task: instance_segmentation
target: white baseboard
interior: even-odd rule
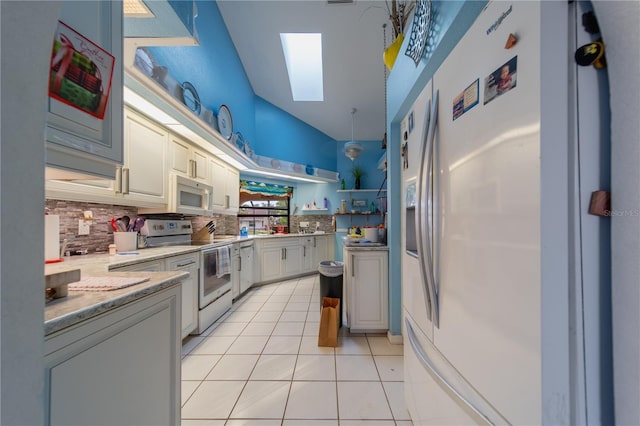
[[[397,335],[391,334],[389,330],[387,333],[387,337],[390,343],[396,345],[402,345],[403,343],[403,337],[401,334]]]

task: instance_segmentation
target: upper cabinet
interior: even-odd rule
[[[215,213],[232,214],[237,215],[239,204],[239,184],[240,180],[238,170],[211,156],[209,160],[210,180],[213,190],[213,209]]]
[[[127,8],[124,15],[124,34],[126,38],[134,39],[138,45],[143,46],[162,45],[160,46],[198,45],[196,26],[196,19],[198,12],[195,1],[179,1],[155,0],[144,2],[135,10]]]
[[[180,175],[208,184],[210,178],[208,170],[209,166],[208,157],[209,155],[178,136],[171,135],[171,141],[169,145],[169,155],[172,171]]]
[[[111,180],[98,179],[94,180],[81,179],[72,181],[50,180],[46,182],[46,198],[53,198],[77,201],[94,202],[101,202],[109,204],[131,205],[141,207],[158,207],[166,204],[167,196],[167,146],[169,138],[168,131],[145,117],[125,107],[124,114],[124,164],[116,168],[115,178]]]
[[[47,125],[45,131],[47,155],[48,177],[68,177],[74,173],[114,179],[117,165],[123,163],[123,120],[122,116],[123,100],[122,90],[123,82],[123,48],[122,1],[93,1],[77,2],[67,1],[63,3],[59,20],[67,25],[56,35],[55,52],[52,63],[54,91],[64,100],[48,97]],[[115,58],[112,75],[103,75],[98,64],[102,58],[109,58],[108,53]],[[89,113],[72,105],[82,105],[94,112]],[[105,116],[100,118],[102,108]]]

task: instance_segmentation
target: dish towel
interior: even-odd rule
[[[229,245],[217,248],[217,277],[220,278],[225,275],[230,274],[231,270],[230,259],[230,247]]]
[[[87,277],[68,285],[68,290],[95,291],[109,291],[123,288],[148,281],[148,277]]]

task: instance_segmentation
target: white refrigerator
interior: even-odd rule
[[[588,192],[580,187],[580,173],[601,173],[600,148],[593,148],[594,166],[587,172],[581,171],[578,144],[578,116],[573,82],[576,78],[571,54],[579,28],[570,31],[569,18],[581,7],[561,2],[492,2],[486,7],[425,86],[400,126],[403,149],[403,232],[402,279],[405,368],[405,399],[414,424],[576,424],[599,423],[608,416],[608,354],[597,353],[606,339],[607,314],[600,306],[601,277],[607,273],[606,255],[597,250],[587,259],[583,249],[582,232],[596,234],[596,246],[606,236],[598,221],[587,216]],[[599,270],[589,277],[580,276],[584,261]]]

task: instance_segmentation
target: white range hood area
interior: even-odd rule
[[[137,47],[151,46],[150,39],[144,38],[124,38],[124,102],[143,113],[167,128],[186,138],[245,174],[316,183],[338,182],[339,173],[254,154],[250,156],[241,151],[206,122],[196,115],[179,100],[173,96],[163,87],[134,65]],[[156,38],[154,44],[161,45],[160,38]]]

